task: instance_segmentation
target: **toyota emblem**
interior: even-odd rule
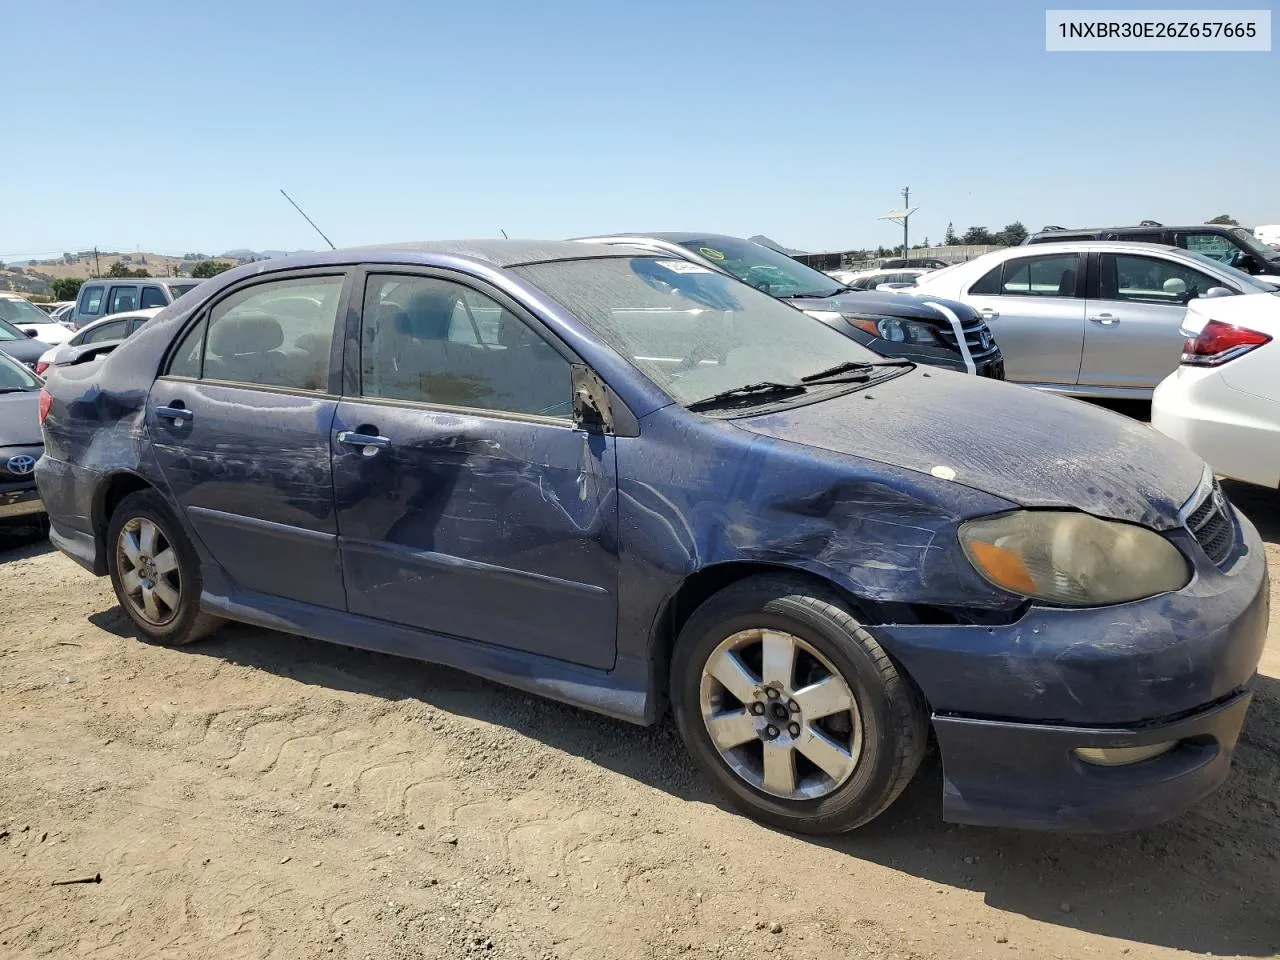
[[[16,476],[23,476],[31,474],[35,468],[36,460],[34,457],[27,455],[17,455],[8,459],[6,466],[7,471]]]

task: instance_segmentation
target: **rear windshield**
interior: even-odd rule
[[[197,282],[189,283],[173,283],[167,284],[170,291],[171,297],[175,300],[188,292],[198,286]]]
[[[851,339],[803,313],[735,279],[688,261],[650,258],[609,258],[533,264],[512,269],[561,305],[681,404],[690,404],[719,392],[765,381],[790,384],[844,362],[873,363],[881,359]]]

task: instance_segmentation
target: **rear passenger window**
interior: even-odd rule
[[[163,289],[159,287],[143,287],[141,297],[140,309],[163,307],[167,305],[167,301]]]
[[[98,316],[102,311],[104,287],[95,285],[86,287],[82,292],[80,314],[88,316]]]
[[[137,287],[133,286],[123,287],[112,287],[108,298],[107,313],[113,314],[137,309]]]
[[[1079,257],[1075,254],[1062,254],[1049,256],[1029,258],[1007,261],[1004,266],[1001,288],[1002,295],[1056,297],[1075,297],[1077,288],[1077,272]]]
[[[976,283],[969,288],[969,294],[988,295],[998,295],[1000,291],[1000,280],[1003,268],[1003,263],[987,273]]]
[[[566,418],[572,415],[570,362],[525,323],[489,297],[461,285],[437,278],[373,275],[367,281],[361,333],[362,396]]]
[[[205,330],[208,324],[202,320],[186,332],[174,350],[167,373],[173,376],[199,378],[201,374]]]
[[[207,324],[199,323],[182,338],[172,356],[168,372],[173,375],[321,392],[328,388],[331,354],[337,308],[344,278],[336,276],[286,280],[253,285],[222,300],[211,311]]]
[[[127,338],[128,321],[117,321],[115,322],[105,322],[100,326],[91,331],[84,336],[81,343],[100,343]]]

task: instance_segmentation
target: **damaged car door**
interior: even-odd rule
[[[615,658],[617,609],[616,471],[614,437],[579,429],[573,418],[572,355],[511,299],[472,280],[440,271],[414,273],[371,273],[365,278],[358,331],[348,331],[348,358],[358,341],[360,365],[350,364],[332,432],[333,468],[342,561],[349,612],[598,668],[611,668]]]
[[[245,280],[196,315],[179,337],[149,395],[147,421],[154,454],[174,497],[214,560],[236,582],[258,592],[342,610],[344,605],[337,549],[328,433],[336,408],[337,365],[333,361],[334,330],[346,274],[339,270],[268,281]]]

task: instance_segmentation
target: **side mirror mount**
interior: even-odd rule
[[[1204,294],[1204,298],[1217,298],[1234,295],[1230,289],[1220,286],[1214,286],[1207,289]]]
[[[576,426],[588,432],[602,434],[614,434],[614,420],[608,390],[603,382],[590,368],[583,364],[572,364],[573,413]]]
[[[38,337],[38,331],[33,328],[23,328],[21,332],[26,336],[33,339]]]

